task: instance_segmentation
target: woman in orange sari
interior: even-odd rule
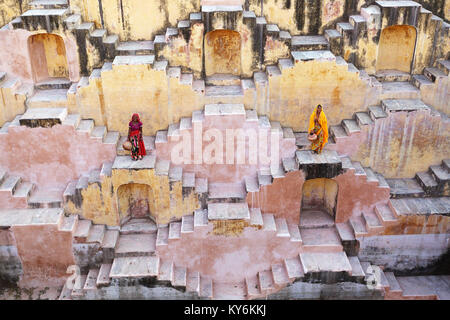
[[[313,142],[312,140],[311,147],[312,151],[318,154],[322,152],[323,148],[328,141],[328,133],[327,120],[325,115],[320,104],[314,109],[314,110],[310,117],[308,133],[311,135],[315,134],[317,137]]]

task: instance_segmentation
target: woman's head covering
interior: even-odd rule
[[[319,115],[318,120],[321,127],[323,131],[323,144],[327,143],[328,139],[328,133],[327,120],[324,112],[322,107],[322,109]],[[320,104],[315,107],[313,112],[310,117],[308,132],[312,131],[314,127],[317,110],[319,106],[321,106]]]
[[[140,118],[138,114],[136,113],[135,112],[132,116],[131,122],[132,121],[136,118],[137,121],[140,122]]]

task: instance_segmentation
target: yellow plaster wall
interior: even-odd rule
[[[96,126],[101,126],[106,125],[104,107],[103,97],[102,82],[100,78],[90,78],[89,81],[89,85],[77,88],[76,100],[77,112],[81,115],[83,119],[93,119]]]
[[[204,45],[205,49],[205,71],[207,76],[214,74],[228,74],[241,75],[241,38],[238,32],[229,30],[216,30],[210,32],[205,35]]]
[[[193,211],[199,208],[198,196],[193,191],[188,194],[183,196],[182,181],[172,182],[169,183],[168,176],[164,176],[155,175],[154,169],[140,170],[112,170],[112,177],[104,177],[100,184],[96,183],[90,184],[87,189],[82,190],[82,204],[81,209],[77,209],[73,203],[69,202],[65,207],[66,211],[72,214],[80,214],[86,219],[91,219],[96,224],[118,225],[123,218],[129,213],[121,216],[119,212],[119,204],[126,204],[128,195],[122,192],[118,192],[119,188],[131,183],[136,184],[148,185],[150,189],[149,201],[151,214],[157,224],[166,224],[173,220],[177,220],[186,215],[192,215]]]
[[[388,27],[382,30],[378,50],[377,65],[376,70],[382,70],[393,69],[406,72],[410,72],[412,59],[414,54],[414,49],[416,41],[416,31],[414,27],[410,26],[401,26],[397,25]]]
[[[338,190],[338,185],[334,180],[322,178],[317,179],[307,180],[304,184],[302,189],[303,193],[302,200],[302,208],[316,208],[321,207],[327,210],[332,216],[336,205],[337,194]]]

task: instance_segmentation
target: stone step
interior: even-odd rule
[[[259,190],[259,182],[257,177],[253,177],[247,176],[244,179],[246,192],[250,193],[251,192],[258,192]]]
[[[147,277],[155,277],[158,275],[159,267],[159,257],[153,256],[142,256],[140,257],[127,257],[115,258],[112,265],[110,275],[111,278],[129,278],[134,277],[138,278]]]
[[[100,170],[94,169],[96,170],[91,170],[89,174],[88,180],[88,184],[97,183],[101,183],[100,172],[102,170]]]
[[[350,222],[346,222],[344,223],[336,223],[336,227],[339,236],[342,241],[353,241],[355,240],[355,236],[352,225],[351,226]]]
[[[330,126],[329,129],[330,137],[332,137],[336,143],[340,139],[342,139],[348,137],[347,131],[346,131],[342,125],[339,125],[335,126]],[[309,143],[310,145],[310,142]]]
[[[90,220],[79,220],[77,226],[73,235],[74,238],[78,238],[81,242],[84,242],[88,236],[92,223],[92,221]]]
[[[288,224],[288,231],[290,235],[290,241],[293,242],[299,242],[300,246],[302,244],[302,240],[298,225],[292,224]]]
[[[239,76],[231,74],[212,74],[214,75],[207,76],[205,81],[206,85],[223,85],[227,86],[230,85],[234,85],[238,86],[241,85],[241,80]]]
[[[254,226],[263,226],[264,223],[263,220],[261,212],[262,211],[258,208],[251,208],[250,211],[250,224]]]
[[[155,53],[154,45],[153,41],[127,41],[123,42],[119,42],[118,46],[116,47],[116,51],[117,55],[151,55]]]
[[[189,292],[198,292],[199,288],[199,284],[200,276],[199,272],[193,271],[189,271],[188,269],[187,274],[186,291]]]
[[[284,259],[284,265],[286,269],[287,274],[290,280],[294,280],[296,279],[303,278],[304,277],[304,273],[302,265],[300,259],[299,255],[296,256],[292,258],[288,258]]]
[[[90,229],[89,228],[89,233],[86,239],[86,242],[89,243],[94,243],[94,242],[102,244],[105,233],[105,225],[92,225]]]
[[[109,275],[111,270],[112,264],[102,264],[100,267],[97,279],[96,280],[96,285],[97,287],[108,286],[110,283],[110,277]]]
[[[361,165],[361,163],[357,161],[353,161],[355,162],[352,162],[352,165],[355,170],[355,175],[366,176],[366,172]]]
[[[289,232],[288,223],[287,225],[286,219],[282,218],[276,218],[275,221],[277,233],[277,237],[288,237],[290,238],[291,236]]]
[[[191,172],[183,172],[182,175],[182,187],[185,188],[195,188],[195,173]]]
[[[376,175],[372,170],[371,168],[367,167],[363,167],[364,173],[365,171],[367,181],[370,182],[376,182],[378,184],[379,181],[377,176]]]
[[[213,296],[213,284],[212,279],[206,277],[200,276],[199,284],[199,288],[198,293],[200,297],[212,298]]]
[[[291,54],[296,64],[297,63],[301,61],[305,62],[310,61],[334,61],[337,59],[336,58],[331,51],[327,50],[312,50],[308,51],[291,51]]]
[[[439,70],[440,70],[448,76],[450,71],[450,60],[438,60],[437,62],[437,66]]]
[[[378,119],[385,118],[387,117],[387,115],[384,111],[380,106],[372,106],[370,107],[369,108],[369,114],[372,120],[374,121]]]
[[[103,164],[100,173],[100,178],[103,178],[107,176],[110,177],[112,174],[112,167],[113,163],[111,162],[106,162],[104,163]]]
[[[327,39],[323,36],[318,35],[320,36],[292,36],[291,43],[291,50],[301,51],[314,50],[328,50],[329,48],[329,44]]]
[[[156,160],[155,167],[155,174],[157,175],[164,176],[168,176],[170,167],[170,162],[169,160],[165,160],[159,159],[160,160]]]
[[[89,135],[91,135],[91,134],[94,129],[95,125],[93,120],[87,119],[89,120],[81,120],[76,130],[77,130],[78,133],[85,133]]]
[[[392,198],[417,197],[423,197],[425,194],[425,192],[417,181],[416,179],[410,178],[404,178],[402,179],[386,179],[386,180],[390,188],[391,199]]]
[[[173,261],[160,261],[159,273],[158,274],[157,279],[161,281],[169,281],[171,282],[173,278],[174,269],[174,265]]]
[[[357,256],[349,256],[348,259],[352,269],[351,274],[352,277],[357,279],[361,281],[364,281],[365,275],[365,273],[362,266],[361,265],[360,261]]]
[[[434,82],[439,79],[446,77],[447,75],[446,73],[439,69],[434,67],[426,67],[423,72],[426,77],[431,81]]]
[[[257,297],[261,295],[261,292],[259,284],[259,279],[257,275],[254,276],[246,277],[245,281],[246,287],[247,298]]]
[[[354,116],[357,123],[360,127],[362,126],[369,125],[373,124],[373,121],[370,116],[367,112],[356,112]]]
[[[32,108],[34,109],[29,109],[20,117],[19,121],[20,125],[29,127],[33,128],[34,127],[52,127],[53,125],[60,124],[64,121],[67,116],[67,108]]]
[[[152,219],[144,218],[133,218],[120,227],[120,233],[123,234],[145,234],[156,233],[157,229],[156,223],[151,220]]]
[[[200,227],[204,227],[208,226],[208,211],[206,210],[199,209],[194,211],[194,228]]]
[[[258,277],[259,287],[262,293],[266,292],[275,288],[274,286],[274,282],[272,272],[268,270],[263,271],[259,272],[258,273]]]
[[[433,198],[414,198],[392,199],[390,201],[391,205],[391,209],[395,212],[396,215],[424,215],[435,214],[446,215],[450,213],[450,202],[447,197],[437,197]]]
[[[101,245],[104,250],[107,249],[114,250],[117,244],[119,237],[119,230],[109,230],[107,229],[103,238],[102,245]]]
[[[334,29],[327,29],[326,31],[325,29],[324,35],[327,40],[330,41],[330,39],[332,39],[341,38],[342,36],[338,30]]]
[[[368,232],[365,226],[365,222],[362,217],[363,216],[358,216],[354,217],[351,217],[349,220],[351,226],[352,226],[355,237],[356,238],[363,237],[368,235]]]
[[[309,273],[326,272],[342,272],[351,273],[352,267],[349,261],[345,252],[335,252],[333,253],[300,253],[300,260],[305,274]]]
[[[266,186],[272,184],[273,179],[272,174],[270,169],[266,170],[265,169],[263,170],[259,170],[257,176],[257,181],[258,189],[264,186]]]
[[[404,82],[382,82],[382,89],[381,98],[384,99],[420,99],[420,90],[410,83],[406,81]]]
[[[28,198],[35,188],[35,185],[33,184],[34,183],[21,181],[14,191],[13,196],[15,198],[24,198],[28,199]]]
[[[386,226],[391,225],[397,223],[398,219],[396,218],[395,214],[387,204],[383,204],[381,205],[376,205],[375,208],[375,212],[379,219],[385,227]]]
[[[450,181],[450,174],[448,170],[442,166],[440,165],[433,165],[429,167],[429,171],[435,180],[438,184],[439,185],[443,185],[447,184],[448,185]]]
[[[181,238],[181,222],[171,222],[169,225],[168,235],[168,239],[171,240],[176,240]]]
[[[159,227],[157,232],[156,245],[157,246],[159,246],[168,245],[169,227]]]
[[[403,291],[395,276],[393,272],[384,272],[386,278],[389,284],[389,292],[392,293],[397,293],[400,295],[402,295]]]
[[[432,175],[428,172],[420,172],[416,173],[415,178],[418,183],[425,193],[429,195],[436,194],[438,190],[438,184],[437,182]]]
[[[208,220],[224,220],[243,219],[250,220],[250,212],[247,203],[208,203]]]
[[[86,282],[87,276],[88,275],[80,275],[76,278],[71,294],[71,296],[75,298],[84,296],[85,292],[84,291],[84,286]]]
[[[208,179],[206,178],[196,178],[195,181],[195,193],[200,194],[208,193]]]
[[[36,83],[35,83],[34,87],[37,89],[43,90],[54,89],[68,89],[71,87],[72,83],[69,79],[65,78],[47,78],[49,79],[42,80]]]
[[[407,111],[407,112],[411,111],[430,110],[430,109],[422,100],[416,99],[384,99],[386,100],[382,100],[382,106],[383,110],[387,113],[403,111]]]
[[[187,215],[182,217],[181,229],[181,233],[192,233],[194,230],[194,216],[192,215]]]
[[[423,88],[434,85],[433,84],[433,82],[423,75],[413,75],[411,81],[411,83],[415,86],[420,89]]]
[[[362,213],[362,217],[364,218],[366,230],[374,232],[382,232],[384,229],[383,225],[377,216],[377,214],[373,211],[363,211]]]
[[[389,186],[386,180],[383,175],[379,173],[375,173],[379,183],[379,188],[389,188]]]
[[[232,85],[228,86],[218,86],[206,85],[205,88],[205,95],[207,96],[214,97],[239,96],[243,96],[243,90],[241,86]]]
[[[63,104],[67,104],[67,95],[68,89],[51,89],[47,90],[36,90],[32,96],[27,99],[27,103],[28,107],[33,108],[37,106],[41,107],[43,103],[50,105],[59,106]]]
[[[274,284],[279,285],[284,285],[289,283],[290,282],[289,277],[287,273],[287,271],[284,265],[285,264],[280,263],[278,264],[273,264],[272,267],[272,275],[274,283]]]
[[[442,162],[443,169],[444,168],[448,171],[446,172],[450,172],[450,159],[444,159]]]
[[[267,214],[262,214],[263,222],[263,229],[261,230],[268,231],[272,231],[276,232],[277,231],[276,226],[275,219],[273,214],[269,214],[265,213]]]
[[[300,228],[300,232],[302,240],[302,245],[306,252],[332,252],[341,251],[342,249],[341,241],[339,237],[338,233],[335,227],[330,228],[308,228],[306,229]]]
[[[244,200],[247,194],[243,183],[209,183],[208,188],[208,199],[214,201],[214,200],[221,201],[231,201],[229,202],[235,201]]]
[[[356,120],[350,119],[344,119],[346,120],[342,120],[342,126],[348,135],[349,135],[360,132],[361,130]]]
[[[32,193],[28,199],[28,208],[57,208],[62,207],[63,201],[63,196],[62,191],[58,190],[44,190],[38,189]]]
[[[411,74],[406,72],[390,69],[392,70],[380,70],[375,73],[375,77],[378,81],[383,82],[409,82],[411,79]]]
[[[175,287],[185,287],[187,283],[187,272],[186,268],[182,267],[178,267],[174,266],[173,277],[172,281],[172,285]]]
[[[107,132],[107,130],[105,126],[95,126],[92,131],[90,135],[90,137],[97,140],[101,142],[105,139]]]
[[[99,269],[90,269],[87,276],[86,281],[84,285],[83,290],[87,291],[91,290],[95,290],[97,289],[97,285],[96,284],[99,273]]]
[[[115,249],[115,257],[129,257],[144,256],[148,256],[152,255],[155,251],[156,247],[156,236],[155,232],[150,234],[121,234],[119,237],[118,242]]]
[[[420,299],[435,300],[438,298],[438,292],[436,291],[448,292],[449,288],[449,285],[440,279],[437,281],[430,281],[433,276],[410,276],[406,277],[396,277],[398,283],[402,291],[402,299],[412,299],[416,300]]]

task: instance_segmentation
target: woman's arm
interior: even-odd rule
[[[131,129],[129,126],[128,133],[128,141],[130,141],[130,129]]]

